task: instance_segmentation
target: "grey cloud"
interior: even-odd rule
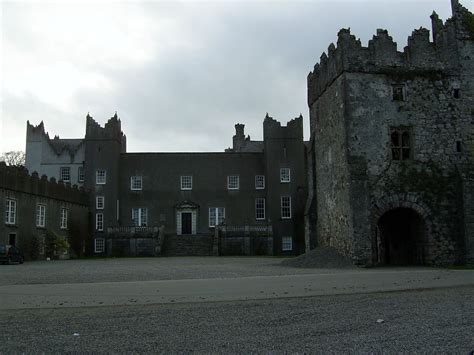
[[[88,111],[102,123],[117,110],[121,116],[130,151],[184,151],[197,150],[220,151],[230,145],[234,123],[246,123],[246,133],[257,139],[261,138],[263,116],[268,112],[283,123],[302,113],[305,117],[307,131],[306,76],[330,43],[337,40],[337,31],[342,27],[351,27],[354,34],[366,43],[378,27],[387,28],[398,43],[399,51],[406,44],[406,36],[419,25],[429,26],[429,16],[434,8],[445,18],[449,15],[449,2],[445,0],[428,2],[388,2],[361,1],[252,3],[248,2],[219,5],[212,3],[165,5],[161,3],[146,3],[142,5],[143,12],[152,20],[160,21],[167,16],[180,16],[177,21],[186,40],[195,45],[170,47],[164,53],[157,50],[156,59],[142,66],[117,69],[112,67],[99,69],[115,84],[112,91],[80,91],[75,94],[76,108],[84,107],[81,117]]]

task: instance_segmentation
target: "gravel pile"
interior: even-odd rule
[[[342,255],[333,247],[318,247],[306,253],[294,258],[285,260],[281,262],[281,266],[304,268],[355,268],[355,267],[349,258]]]

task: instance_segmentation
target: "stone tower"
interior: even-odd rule
[[[474,244],[473,134],[474,80],[474,17],[465,7],[452,0],[453,16],[443,23],[434,12],[432,18],[432,41],[428,29],[421,28],[413,32],[401,53],[386,30],[379,29],[366,48],[346,28],[339,31],[337,45],[331,44],[308,77],[308,104],[310,109],[311,143],[309,158],[309,196],[306,213],[306,246],[328,245],[353,258],[355,264],[447,264],[473,260]]]

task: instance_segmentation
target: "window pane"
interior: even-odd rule
[[[392,159],[395,160],[400,160],[401,158],[400,153],[400,149],[396,148],[393,148],[392,151]]]
[[[228,189],[239,189],[239,176],[228,176]]]
[[[398,131],[393,131],[391,134],[391,141],[392,147],[399,147],[400,145],[400,136]]]
[[[131,179],[131,190],[142,190],[142,176],[132,176]]]
[[[409,132],[405,131],[402,134],[402,146],[405,147],[410,147],[410,137]]]
[[[402,151],[402,156],[403,160],[407,160],[410,159],[410,149],[408,148],[403,148]]]
[[[184,190],[192,190],[192,176],[181,176],[181,189]]]
[[[265,176],[263,175],[256,175],[255,180],[255,188],[258,189],[264,189],[265,187]]]
[[[293,250],[293,248],[292,237],[282,237],[282,251],[289,251]]]
[[[281,168],[280,171],[280,181],[283,182],[290,182],[291,178],[290,177],[290,169],[288,168]]]

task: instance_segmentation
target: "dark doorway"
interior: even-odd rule
[[[379,219],[377,227],[377,263],[383,265],[420,265],[424,264],[425,252],[425,244],[424,240],[425,224],[421,216],[413,210],[408,208],[397,208],[387,212]]]
[[[8,244],[11,245],[15,246],[16,244],[16,234],[12,233],[13,234],[9,234],[9,240]]]
[[[183,236],[185,234],[192,234],[192,213],[190,212],[183,212],[181,214],[182,232]]]

